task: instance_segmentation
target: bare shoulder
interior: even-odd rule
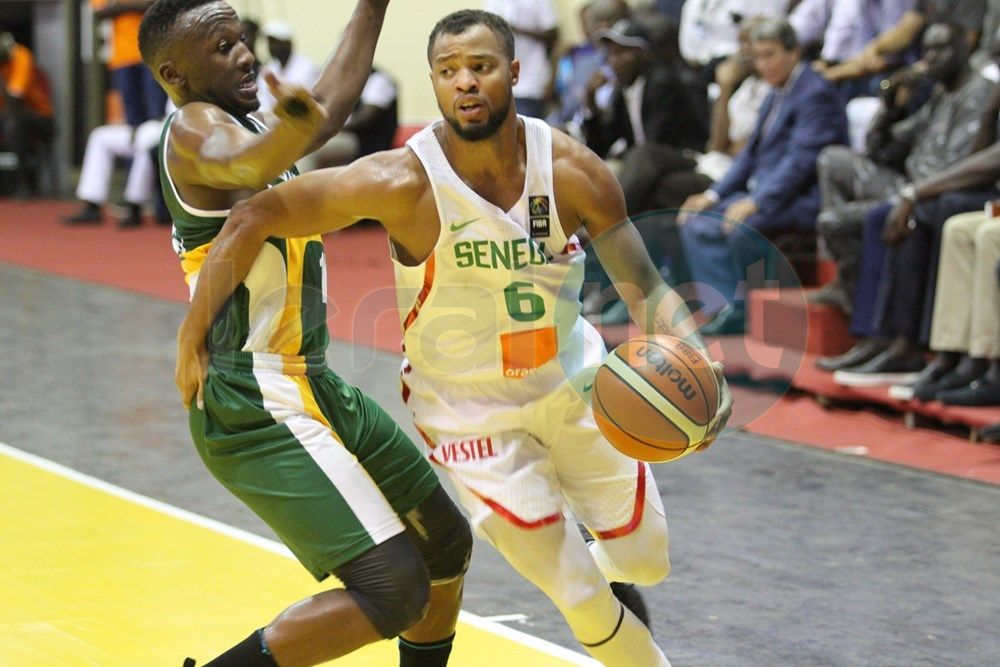
[[[193,133],[203,135],[211,131],[213,127],[221,123],[236,125],[232,118],[216,105],[204,102],[189,102],[175,112],[171,125],[171,136],[177,136],[182,137]]]
[[[619,184],[602,159],[586,146],[560,131],[553,129],[553,173],[554,187],[561,218],[589,226],[599,216],[595,213],[600,209],[609,211],[620,220],[623,213],[623,197]]]

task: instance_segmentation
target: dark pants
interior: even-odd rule
[[[167,96],[165,92],[156,81],[151,72],[145,65],[140,63],[111,70],[113,85],[121,96],[127,123],[134,128],[149,120],[163,116]]]
[[[887,248],[882,239],[882,231],[891,206],[883,203],[867,217],[863,238],[861,270],[851,330],[857,335],[895,338],[900,337],[924,345],[929,343],[940,251],[942,229],[946,220],[956,214],[980,209],[987,202],[1000,196],[995,188],[986,190],[948,192],[934,199],[918,203],[915,209],[916,227],[897,245]]]
[[[795,199],[784,210],[769,216],[759,213],[750,216],[728,234],[723,229],[724,213],[729,206],[747,196],[746,192],[738,192],[725,197],[711,209],[689,219],[680,229],[683,248],[701,300],[708,304],[717,304],[720,297],[727,301],[738,301],[744,299],[748,280],[754,266],[772,259],[776,251],[765,238],[784,231],[813,230],[820,203],[817,198],[808,196]]]
[[[684,255],[676,222],[676,211],[690,195],[705,191],[712,183],[711,179],[694,171],[696,164],[692,158],[684,156],[681,150],[664,144],[648,142],[631,148],[624,154],[618,179],[622,188],[628,214],[636,225],[654,265],[668,269],[668,280],[674,285],[689,282],[691,278]],[[611,284],[597,261],[595,253],[588,254],[587,283],[599,283],[602,288]]]
[[[54,133],[54,124],[51,117],[43,117],[19,105],[15,108],[9,108],[15,105],[9,105],[0,114],[0,134],[7,149],[17,155],[19,166],[17,174],[20,189],[35,192],[38,188],[38,172],[40,168],[41,145],[51,141]]]

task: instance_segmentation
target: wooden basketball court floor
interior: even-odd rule
[[[181,304],[0,261],[0,443],[0,637],[0,666],[22,667],[58,665],[178,665],[187,654],[204,661],[264,623],[286,604],[320,588],[274,541],[268,530],[206,472],[189,444],[184,416],[172,384],[174,333],[184,311]],[[675,665],[992,665],[1000,663],[1000,538],[1000,491],[997,487],[733,432],[705,454],[654,468],[671,524],[673,573],[666,583],[646,591],[655,635]],[[489,546],[477,541],[466,589],[463,619],[452,665],[463,666],[588,664],[563,622],[545,597],[518,577]],[[376,397],[403,425],[409,422],[397,395],[398,355],[335,341],[328,354],[332,366]],[[394,648],[386,642],[336,664],[394,665]],[[74,244],[72,229],[39,244]]]

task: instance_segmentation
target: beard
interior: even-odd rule
[[[462,126],[456,117],[444,116],[446,120],[460,138],[469,142],[478,142],[489,138],[495,135],[509,113],[512,102],[512,95],[509,95],[502,106],[490,112],[486,121],[480,124]]]

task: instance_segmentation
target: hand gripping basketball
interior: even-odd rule
[[[598,427],[613,446],[630,457],[650,462],[663,462],[678,459],[711,443],[728,415],[728,403],[722,416],[724,386],[719,380],[717,368],[696,348],[682,340],[671,336],[657,335],[635,338],[619,346],[604,362],[595,376],[592,397],[593,410]]]

